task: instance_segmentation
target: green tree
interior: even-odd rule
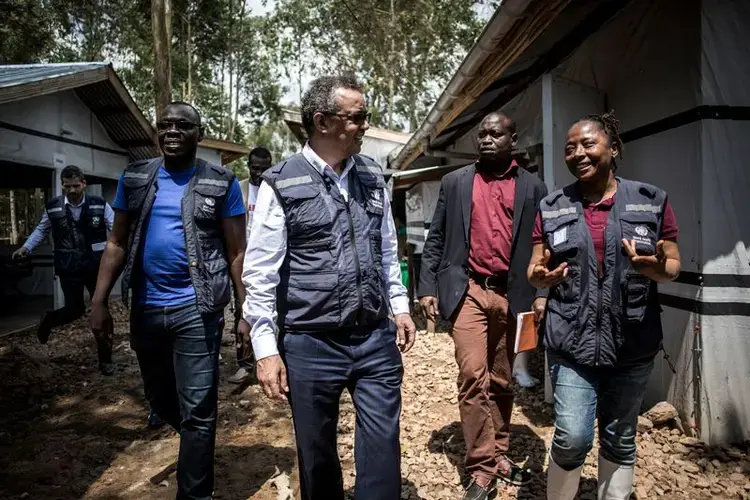
[[[484,23],[478,16],[475,7],[486,2],[468,2],[464,0],[289,0],[281,0],[277,9],[277,21],[285,36],[282,65],[297,71],[311,70],[313,74],[332,71],[356,73],[366,84],[368,100],[375,125],[398,129],[415,129],[466,52],[473,44]]]
[[[41,0],[0,0],[0,12],[2,12],[2,22],[0,22],[0,64],[19,64],[39,62],[45,58],[55,47],[55,37],[61,23],[57,10],[51,8],[50,2],[45,2]]]

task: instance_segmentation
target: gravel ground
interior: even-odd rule
[[[178,439],[170,430],[150,430],[145,427],[146,407],[135,357],[127,342],[127,315],[115,305],[116,331],[115,346],[116,376],[103,378],[96,369],[94,344],[83,320],[55,332],[47,346],[39,346],[32,332],[3,339],[0,344],[0,498],[75,499],[159,499],[175,497],[175,479],[169,468],[176,458]],[[405,378],[403,387],[402,448],[403,499],[458,499],[462,494],[464,441],[461,434],[456,397],[456,369],[451,338],[443,333],[421,334],[413,350],[405,358]],[[288,407],[267,401],[255,385],[238,388],[224,382],[234,370],[234,351],[228,328],[224,339],[216,461],[216,499],[285,499],[286,482],[296,491],[297,480],[293,434]],[[636,498],[692,499],[727,498],[750,499],[750,445],[745,444],[724,448],[708,448],[670,427],[650,430],[639,437],[639,457],[636,474]],[[514,415],[511,459],[526,463],[536,473],[531,485],[501,488],[496,498],[544,498],[546,449],[552,436],[553,409],[544,403],[542,389],[519,391]],[[354,413],[349,396],[343,396],[339,446],[349,496],[354,483],[353,450]],[[581,499],[595,499],[596,449],[586,460],[580,494]],[[541,376],[541,355],[532,356],[532,371]]]

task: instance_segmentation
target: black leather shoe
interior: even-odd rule
[[[47,343],[51,333],[51,329],[48,323],[47,319],[47,315],[46,313],[41,317],[37,332],[37,336],[40,343],[43,345]]]
[[[103,375],[108,376],[114,375],[115,371],[115,366],[113,363],[109,362],[101,362],[100,361],[99,366],[100,371]]]
[[[162,427],[166,425],[166,422],[154,412],[150,411],[147,421],[148,427],[152,429],[157,429]]]
[[[473,479],[463,496],[463,500],[487,500],[490,494],[494,489],[494,482],[487,486],[488,487],[483,487],[477,483]]]

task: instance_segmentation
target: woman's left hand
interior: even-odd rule
[[[622,244],[630,260],[633,267],[640,273],[655,281],[661,282],[673,280],[679,274],[680,268],[680,258],[676,243],[672,241],[659,240],[656,245],[656,253],[653,255],[638,255],[636,248],[636,240],[631,240],[623,239]]]
[[[622,242],[626,252],[630,258],[632,266],[638,269],[644,267],[656,268],[663,267],[666,262],[666,255],[664,251],[664,240],[659,240],[656,245],[656,255],[638,255],[636,248],[636,240],[631,240],[623,239]]]

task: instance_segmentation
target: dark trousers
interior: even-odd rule
[[[182,305],[167,307],[133,307],[131,314],[131,346],[136,352],[145,388],[146,395],[152,410],[180,433],[180,445],[177,469],[177,499],[210,499],[213,491],[214,475],[214,457],[217,413],[220,339],[223,325],[223,313],[200,314],[195,301]]]
[[[399,421],[401,409],[401,386],[403,371],[401,356],[395,342],[395,326],[389,321],[372,330],[336,331],[325,334],[284,334],[282,351],[287,368],[291,402],[298,452],[302,500],[344,500],[342,473],[337,450],[337,427],[340,397],[345,388],[350,392],[356,411],[355,450],[356,483],[355,500],[392,500],[400,498],[400,462]]]
[[[92,297],[96,286],[97,275],[95,271],[81,276],[59,276],[60,283],[64,298],[64,306],[60,308],[46,313],[40,328],[47,330],[69,324],[84,315],[86,308],[83,294],[85,288]],[[96,343],[99,362],[110,363],[112,350],[112,325],[110,325],[100,335],[94,334]]]

